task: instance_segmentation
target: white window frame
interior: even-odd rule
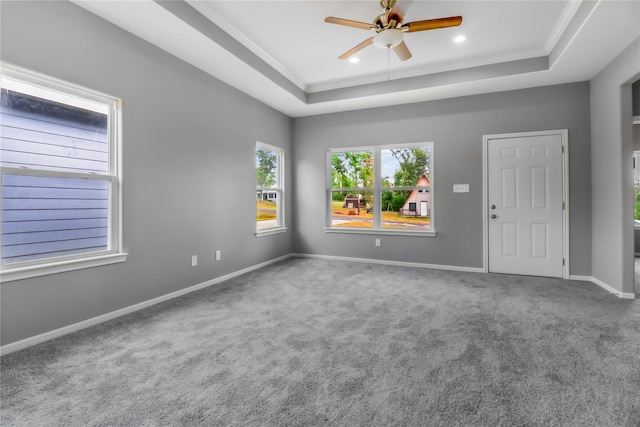
[[[122,128],[122,103],[120,99],[86,88],[6,63],[1,63],[0,84],[3,88],[8,87],[36,96],[42,97],[76,107],[94,109],[96,105],[103,105],[108,117],[109,169],[106,174],[68,172],[5,166],[0,167],[0,181],[3,175],[23,175],[109,181],[109,244],[107,250],[19,262],[3,265],[0,274],[0,282],[6,282],[122,262],[126,260],[128,254],[123,251],[122,226]]]
[[[287,230],[285,219],[285,164],[285,151],[283,148],[257,141],[254,151],[254,159],[256,150],[260,148],[277,153],[277,181],[274,187],[259,187],[256,182],[256,192],[263,191],[276,192],[278,201],[276,204],[277,208],[276,214],[277,220],[277,225],[274,227],[263,229],[258,229],[257,227],[258,221],[256,221],[256,229],[255,233],[256,237],[262,237],[286,232]],[[255,217],[257,217],[257,211]]]
[[[324,231],[328,233],[363,234],[436,237],[434,204],[435,196],[434,185],[432,179],[430,190],[431,195],[430,218],[430,230],[385,229],[381,227],[382,207],[380,201],[383,190],[387,190],[387,187],[382,188],[381,163],[381,151],[388,149],[409,148],[430,146],[430,176],[434,177],[434,141],[425,142],[371,146],[339,148],[333,148],[326,151],[325,182],[326,225]],[[372,228],[342,227],[332,227],[332,192],[337,189],[332,188],[331,175],[332,159],[332,153],[355,152],[373,151],[374,165],[374,187],[349,188],[339,189],[344,192],[373,192],[374,207]],[[417,186],[400,186],[392,189],[397,190],[412,190],[418,188]]]

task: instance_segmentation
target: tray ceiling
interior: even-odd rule
[[[145,0],[132,2],[79,0],[73,2],[288,115],[293,117],[539,86],[589,80],[640,35],[640,1],[401,1],[401,6],[406,8],[405,22],[459,15],[463,16],[463,23],[458,27],[404,34],[404,39],[414,57],[401,62],[392,51],[371,46],[359,52],[357,64],[337,57],[373,34],[369,31],[326,23],[324,17],[333,16],[370,23],[382,11],[378,1],[236,1],[197,0],[157,1]],[[454,38],[461,35],[467,37],[463,43],[455,43]]]

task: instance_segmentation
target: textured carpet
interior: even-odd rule
[[[590,283],[503,275],[465,273],[312,259],[291,259],[201,291],[1,358],[1,422],[3,426],[171,426],[175,425],[240,426],[425,426],[548,426],[638,426],[640,422],[640,300],[620,300]]]

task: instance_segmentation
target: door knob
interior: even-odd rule
[[[497,218],[497,215],[496,214],[492,214],[491,217],[493,219]]]
[[[496,209],[496,206],[495,205],[491,205],[491,209]]]

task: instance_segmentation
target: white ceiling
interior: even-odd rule
[[[110,1],[76,0],[75,3],[292,117],[461,96],[522,88],[589,80],[640,35],[640,2],[607,0],[595,1],[480,1],[402,1],[398,4],[406,10],[404,22],[460,15],[464,18],[461,26],[430,31],[405,33],[404,39],[414,56],[403,63],[392,51],[370,46],[358,53],[359,63],[353,64],[337,57],[372,35],[370,31],[326,23],[323,18],[332,16],[370,23],[382,10],[377,0],[339,1],[220,1],[216,0],[142,1]],[[452,38],[464,34],[468,40],[457,45]]]

